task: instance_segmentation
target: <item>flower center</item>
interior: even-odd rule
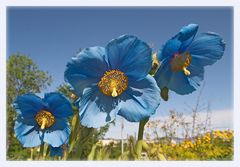
[[[111,71],[106,71],[104,75],[101,79],[101,80],[98,84],[98,86],[100,89],[105,95],[114,97],[119,96],[122,92],[126,90],[128,85],[128,79],[126,75],[122,72],[118,70],[109,70]]]
[[[40,127],[42,128],[40,129],[45,129],[46,127],[48,128],[53,125],[54,121],[55,123],[55,117],[48,111],[42,110],[40,111],[36,114],[35,119]]]
[[[175,53],[174,56],[170,62],[171,68],[172,71],[175,72],[183,71],[185,75],[189,75],[191,74],[189,70],[187,70],[187,67],[191,64],[192,58],[191,54],[188,52],[184,52],[183,54]]]

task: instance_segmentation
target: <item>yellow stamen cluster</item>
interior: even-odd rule
[[[170,62],[171,68],[172,71],[175,72],[183,71],[185,75],[189,75],[191,74],[189,70],[186,68],[191,64],[192,58],[192,57],[190,53],[188,52],[184,52],[186,53],[180,54],[176,53],[173,58]]]
[[[106,95],[109,96],[116,97],[123,93],[122,92],[126,90],[128,85],[128,79],[126,75],[122,72],[118,70],[109,70],[111,71],[107,71],[101,79],[99,83],[98,84],[99,89]]]
[[[38,124],[41,128],[43,131],[43,129],[51,127],[55,121],[55,117],[48,111],[42,110],[40,111],[36,114],[35,119]]]
[[[152,67],[149,73],[150,75],[154,76],[155,72],[156,73],[160,66],[160,63],[157,58],[157,53],[154,53],[152,56],[152,61],[153,59],[152,63]]]

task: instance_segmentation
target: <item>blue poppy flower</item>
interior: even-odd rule
[[[15,108],[18,115],[16,120],[14,129],[17,138],[24,147],[33,147],[41,145],[44,141],[54,147],[57,147],[67,142],[70,133],[70,129],[69,124],[67,119],[73,114],[72,109],[71,103],[68,101],[66,97],[59,93],[46,93],[43,99],[33,94],[25,94],[17,97],[13,105]]]
[[[61,147],[54,147],[50,146],[50,156],[52,157],[57,156],[61,156],[62,158],[63,154],[63,148]]]
[[[210,32],[206,33],[201,33],[195,37],[198,29],[198,24],[189,24],[181,29],[179,33],[172,38],[173,39],[168,40],[161,50],[157,55],[158,59],[161,63],[160,67],[155,76],[157,83],[160,88],[167,88],[177,93],[182,95],[191,93],[199,87],[200,83],[203,79],[204,75],[204,66],[211,65],[222,57],[225,49],[225,43],[221,37],[218,34]]]
[[[69,83],[73,88],[75,92],[80,98],[78,102],[79,107],[81,124],[88,127],[100,127],[113,120],[117,114],[132,122],[137,122],[155,113],[155,111],[159,104],[160,100],[160,91],[153,77],[147,74],[151,70],[152,60],[152,50],[146,43],[138,39],[136,36],[124,35],[110,41],[105,48],[103,47],[92,47],[84,49],[67,64],[67,68],[65,72],[65,81]]]

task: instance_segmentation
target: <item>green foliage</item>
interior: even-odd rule
[[[103,146],[101,142],[97,142],[99,143],[94,144],[92,147],[90,154],[88,156],[88,160],[108,160],[110,159],[110,155],[113,145],[113,143],[105,147]]]
[[[133,160],[137,159],[136,148],[136,144],[133,136],[130,136],[128,140],[127,146],[125,150],[126,150],[119,158],[119,160]]]
[[[147,142],[140,140],[142,148],[140,158],[137,153],[137,148],[139,145],[139,141],[136,143],[131,135],[127,143],[124,148],[125,152],[121,155],[120,150],[120,143],[111,143],[108,145],[103,145],[101,141],[93,145],[91,150],[88,156],[88,160],[154,160],[162,161],[169,160],[233,160],[233,131],[213,131],[210,133],[206,133],[195,138],[191,140],[187,139],[179,143],[175,143],[171,141],[167,138],[163,138],[161,142],[159,141],[153,141]],[[118,158],[116,159],[116,156],[110,156],[112,155],[118,155]]]
[[[38,93],[42,90],[44,89],[51,84],[52,80],[51,76],[48,73],[41,70],[38,67],[31,59],[31,58],[25,55],[17,54],[10,56],[7,62],[7,80],[8,102],[12,102],[15,98],[18,95],[26,93]]]
[[[52,77],[48,73],[41,70],[38,67],[28,56],[19,54],[11,55],[7,61],[7,133],[7,159],[26,159],[29,154],[29,150],[27,150],[22,147],[14,136],[14,131],[13,131],[15,116],[16,118],[16,113],[12,107],[12,104],[15,98],[19,95],[27,93],[39,93],[50,85],[52,81]]]

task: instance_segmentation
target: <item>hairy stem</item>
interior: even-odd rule
[[[136,146],[136,151],[138,161],[140,158],[141,160],[141,155],[143,143],[143,139],[144,129],[145,124],[148,122],[149,118],[148,118],[146,119],[145,119],[139,122],[138,137],[138,138]]]

